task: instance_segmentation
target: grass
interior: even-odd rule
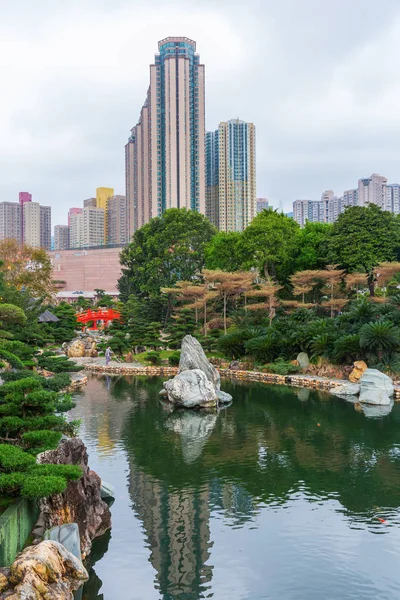
[[[147,356],[147,351],[133,356],[133,360],[145,366],[149,366],[152,364],[144,358]],[[168,358],[177,351],[175,350],[159,350],[160,357],[162,364],[168,363]],[[209,358],[213,357],[214,358],[224,358],[223,354],[219,352],[206,352],[206,356]]]

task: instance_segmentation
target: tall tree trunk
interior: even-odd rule
[[[207,303],[205,300],[204,305],[204,337],[208,336],[207,335]]]
[[[168,298],[167,311],[164,323],[164,330],[167,325],[172,309],[172,299],[171,294],[168,294]]]
[[[225,290],[224,295],[224,306],[223,310],[224,322],[224,330],[225,336],[227,332],[226,321],[226,316],[227,298],[227,293]]]
[[[372,271],[368,273],[368,285],[371,298],[375,296],[375,285],[373,272]]]

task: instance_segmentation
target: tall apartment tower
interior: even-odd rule
[[[384,210],[391,212],[395,214],[400,214],[400,185],[396,183],[392,184],[386,184],[386,198],[384,207]]]
[[[89,207],[84,207],[82,215],[83,217],[83,227],[82,246],[86,247],[101,246],[105,246],[105,210],[102,208],[87,206]]]
[[[35,202],[27,202],[23,207],[23,230],[24,236],[23,241],[26,245],[37,248],[41,247],[41,208],[39,203]]]
[[[23,210],[25,203],[32,202],[32,196],[33,195],[28,192],[19,192],[19,204],[21,208],[21,215],[20,228],[21,226],[20,237],[21,243],[23,242],[24,238],[24,227],[23,214]]]
[[[268,210],[269,206],[269,203],[267,199],[265,198],[257,198],[256,201],[256,214],[258,214],[264,210]]]
[[[304,227],[307,221],[312,222],[320,222],[325,220],[322,214],[322,209],[323,205],[321,201],[309,200],[295,200],[293,203],[293,217],[296,222],[298,222],[301,227]]]
[[[128,229],[128,218],[126,197],[122,195],[115,195],[108,199],[107,218],[107,229],[108,233],[107,242],[108,245],[121,244],[126,244],[129,242]]]
[[[69,222],[69,234],[70,238],[69,240],[70,248],[79,248],[83,246],[83,210],[80,208],[80,212],[76,211],[70,212],[68,220]]]
[[[54,228],[54,250],[67,250],[70,246],[70,242],[69,227],[66,225],[56,225]]]
[[[22,243],[21,232],[22,228],[21,223],[21,219],[22,209],[21,205],[15,202],[9,202],[5,201],[0,203],[0,240],[9,239],[15,239],[18,243]]]
[[[382,208],[384,208],[386,201],[386,190],[387,178],[377,174],[373,174],[368,178],[360,179],[358,182],[358,204],[361,206],[366,206],[369,204],[374,204]]]
[[[206,141],[206,165],[207,169],[206,212],[207,216],[216,227],[222,231],[243,231],[256,215],[256,176],[255,125],[237,119],[220,123],[218,130],[214,132],[207,132]]]
[[[51,206],[40,206],[40,244],[41,248],[48,250],[52,249],[51,248]]]
[[[114,188],[101,187],[96,189],[96,204],[88,202],[84,204],[84,208],[90,207],[96,207],[103,210],[105,216],[107,213],[107,208],[109,199],[114,195]],[[108,233],[107,228],[107,217],[104,220],[104,229],[103,244],[107,243],[106,242]]]
[[[132,129],[125,151],[126,190],[129,218],[129,235],[153,217],[161,215],[166,209],[174,207],[190,209],[205,213],[205,70],[196,51],[196,42],[184,37],[170,37],[158,42],[159,53],[155,55],[155,62],[150,67],[150,83],[145,102],[141,110],[138,124]]]

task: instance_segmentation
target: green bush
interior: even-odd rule
[[[38,430],[24,433],[21,435],[22,442],[27,450],[37,453],[56,448],[62,436],[61,432],[49,430]]]
[[[0,358],[1,358],[8,362],[11,366],[12,367],[16,369],[24,369],[24,365],[22,361],[15,355],[8,351],[0,347]]]
[[[264,372],[281,375],[283,376],[295,373],[298,373],[301,369],[300,367],[291,363],[287,361],[282,360],[278,360],[274,362],[264,365],[262,369]]]
[[[6,444],[0,444],[0,471],[10,472],[13,471],[24,471],[36,463],[35,458],[25,452],[20,447]]]
[[[82,370],[84,367],[76,365],[65,356],[50,356],[40,355],[38,358],[38,362],[39,366],[46,370],[54,373],[73,372]]]
[[[77,465],[57,464],[38,464],[29,470],[30,474],[45,476],[56,476],[63,477],[69,481],[79,480],[82,477],[83,471],[81,467]]]
[[[150,351],[146,353],[145,358],[147,361],[154,365],[159,365],[161,362],[160,353],[155,351]]]
[[[168,361],[171,366],[178,366],[180,361],[180,357],[181,353],[179,351],[175,351],[169,356]]]
[[[24,481],[21,487],[21,496],[30,499],[37,499],[64,492],[67,486],[67,482],[64,477],[54,476],[27,476]]]
[[[1,377],[5,383],[16,381],[30,377],[36,377],[36,375],[30,371],[25,369],[23,370],[9,371],[1,374]]]
[[[69,411],[76,406],[76,403],[72,401],[72,399],[70,395],[66,394],[65,395],[58,399],[58,400],[55,405],[55,408],[56,412],[67,412]]]
[[[68,373],[57,373],[52,377],[44,378],[43,387],[46,389],[58,392],[70,386],[72,381]]]

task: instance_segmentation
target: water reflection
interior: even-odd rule
[[[102,462],[102,471],[110,463],[110,472],[101,474],[120,491],[127,477],[130,502],[117,499],[113,512],[113,529],[110,550],[95,568],[107,591],[118,587],[118,594],[104,593],[104,600],[133,600],[154,598],[192,600],[209,597],[215,599],[281,597],[290,600],[305,597],[317,600],[322,594],[314,589],[313,577],[320,571],[333,592],[325,598],[393,598],[393,589],[400,589],[400,577],[395,573],[386,577],[385,584],[373,571],[371,557],[385,550],[378,540],[389,539],[389,535],[371,537],[371,533],[397,534],[399,522],[400,486],[399,404],[388,416],[367,419],[346,401],[313,391],[241,383],[225,385],[236,401],[229,409],[217,414],[185,411],[170,413],[163,410],[158,400],[160,381],[156,379],[111,379],[109,383],[94,378],[80,398],[73,416],[84,419],[83,436]],[[146,556],[153,570],[154,582],[149,590],[150,572],[142,583],[144,592],[130,592],[128,580],[139,579],[144,569],[135,566]],[[268,586],[276,585],[275,594],[264,596],[266,564],[259,561],[262,556],[270,565],[278,560],[278,567],[269,573]],[[143,538],[129,533],[133,519],[140,523]],[[87,600],[101,599],[95,581],[92,592],[85,590]],[[364,557],[359,549],[358,532],[368,533],[363,539]],[[251,531],[258,531],[258,544],[251,541]],[[364,571],[366,565],[371,565],[367,576],[353,576]],[[380,568],[383,572],[390,562],[387,556]],[[237,543],[245,545],[246,553],[241,555]],[[230,536],[237,530],[243,531],[237,539]],[[246,590],[238,591],[245,580]],[[290,562],[290,573],[284,570]]]

